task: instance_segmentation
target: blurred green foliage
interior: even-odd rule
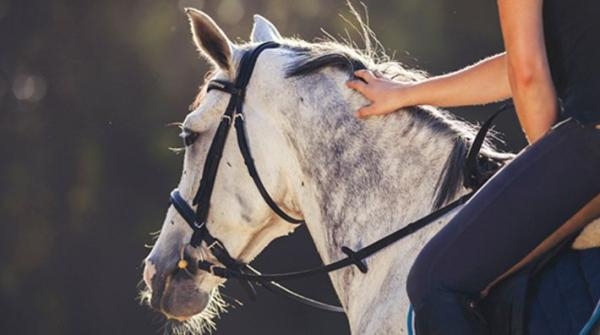
[[[233,40],[247,40],[255,12],[272,20],[284,35],[312,40],[323,36],[322,29],[337,36],[352,28],[338,14],[351,18],[344,1],[236,0],[98,0],[0,0],[0,211],[3,222],[0,227],[0,329],[11,334],[147,334],[160,330],[161,322],[155,313],[136,305],[136,286],[141,277],[141,261],[147,252],[143,245],[153,243],[149,232],[159,230],[167,203],[167,193],[179,178],[181,159],[166,149],[178,145],[177,131],[164,125],[184,118],[208,65],[197,58],[182,8],[190,6],[209,12]],[[406,0],[398,1],[366,1],[371,25],[388,51],[407,64],[436,73],[458,68],[502,49],[494,2],[467,0]],[[306,309],[268,296],[263,301],[224,316],[219,333],[235,333],[249,327],[260,333],[338,333],[346,331],[345,318]],[[285,251],[268,256],[271,270],[291,256],[298,265],[319,262],[303,232],[277,245]],[[325,278],[299,285],[315,295],[333,297]],[[481,119],[486,116],[474,109],[461,112],[470,119]],[[508,125],[515,120],[507,120],[506,131],[516,131]]]

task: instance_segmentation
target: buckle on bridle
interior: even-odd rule
[[[228,122],[228,124],[231,124],[232,122],[232,118],[228,115],[224,115],[223,114],[222,119],[226,119]]]
[[[208,269],[208,271],[211,275],[215,275],[214,268],[217,268],[217,265],[213,264],[211,264]]]
[[[201,229],[205,224],[204,222],[199,224],[197,223],[199,222],[195,221],[194,220],[193,225],[196,229]]]
[[[216,245],[220,246],[218,247],[224,250],[226,248],[217,240],[213,241],[208,247],[207,245],[207,248],[210,252],[215,246]]]

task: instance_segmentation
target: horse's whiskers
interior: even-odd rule
[[[167,124],[166,123],[166,127],[175,127],[183,130],[183,126],[182,122],[172,122]]]
[[[152,294],[152,292],[144,283],[144,287],[141,289],[139,291],[138,295],[138,299],[140,304],[144,304],[150,306],[150,302]],[[139,284],[140,286],[143,284]]]
[[[176,154],[180,154],[184,152],[185,152],[185,148],[183,147],[169,147],[168,150]]]
[[[220,292],[221,298],[226,304],[226,308],[227,307],[230,309],[234,308],[241,307],[244,305],[243,302],[233,297]]]
[[[225,300],[231,300],[236,304],[242,305],[240,304],[242,303],[230,297],[222,297],[217,287],[211,293],[208,304],[202,312],[194,316],[189,320],[182,322],[174,320],[167,320],[167,321],[162,328],[165,335],[187,335],[210,334],[217,329],[216,328],[215,318],[219,318],[221,314],[227,311],[226,308],[235,305]],[[149,306],[152,294],[151,290],[146,286],[139,291],[138,298],[140,304],[145,304]]]
[[[219,318],[221,314],[227,311],[226,308],[231,305],[225,301],[217,288],[212,291],[208,304],[201,313],[197,314],[189,320],[184,322],[169,320],[165,326],[165,334],[180,335],[205,334],[210,334],[216,330],[215,318]]]

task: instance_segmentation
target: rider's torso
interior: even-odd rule
[[[600,0],[544,0],[544,27],[547,51],[553,79],[558,95],[562,100],[565,111],[562,117],[573,117],[584,123],[600,124],[600,108],[597,101],[600,91]]]

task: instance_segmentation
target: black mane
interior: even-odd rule
[[[323,68],[332,67],[336,68],[345,72],[352,73],[357,70],[366,69],[366,65],[359,59],[353,58],[346,54],[341,52],[333,53],[334,52],[320,55],[315,55],[311,57],[311,55],[307,54],[298,61],[288,68],[286,75],[289,77],[304,76],[317,72],[323,69]]]

